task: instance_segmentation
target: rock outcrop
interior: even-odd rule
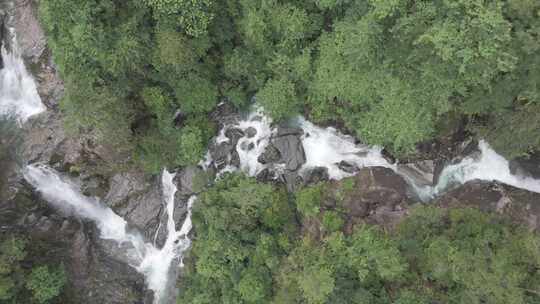
[[[331,181],[326,184],[322,195],[321,212],[319,216],[315,218],[310,217],[304,218],[302,225],[304,233],[307,233],[314,237],[321,237],[324,229],[321,220],[325,212],[332,211],[338,211],[344,220],[344,233],[351,234],[356,226],[364,224],[375,224],[390,229],[394,227],[407,214],[409,199],[407,195],[407,184],[403,178],[390,169],[379,167],[361,168],[357,175],[338,181]]]
[[[437,204],[445,208],[466,207],[472,207],[477,208],[483,211],[497,213],[505,216],[511,219],[515,222],[526,226],[533,231],[540,231],[540,194],[520,189],[494,182],[471,181],[443,195],[436,200]]]

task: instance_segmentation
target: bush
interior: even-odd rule
[[[292,82],[282,79],[275,80],[271,78],[256,95],[257,101],[262,105],[269,115],[278,120],[289,118],[299,113],[300,107],[300,102],[297,97],[294,84]]]
[[[324,193],[324,184],[317,184],[319,185],[310,186],[302,189],[296,193],[296,204],[297,208],[302,215],[309,217],[314,217],[318,215],[320,211],[320,205],[321,205]]]
[[[342,229],[344,224],[344,220],[341,218],[340,214],[334,211],[325,211],[323,217],[322,222],[324,229],[328,232],[334,232],[338,231]]]
[[[63,265],[55,269],[51,270],[46,266],[40,266],[33,269],[27,281],[26,286],[32,293],[34,299],[39,303],[46,303],[60,294],[67,281]]]

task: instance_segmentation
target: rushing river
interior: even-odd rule
[[[8,28],[10,40],[10,51],[5,47],[5,43],[2,44],[1,53],[4,66],[0,71],[0,115],[15,115],[22,124],[30,117],[46,110],[38,94],[36,85],[33,78],[28,72],[22,59],[16,39],[16,34],[13,28]]]
[[[97,198],[92,198],[82,195],[76,184],[52,169],[41,165],[28,165],[24,170],[24,177],[50,204],[75,216],[93,221],[99,229],[101,238],[111,240],[128,248],[128,263],[145,276],[148,287],[155,292],[155,303],[170,303],[174,282],[171,268],[182,264],[182,256],[191,244],[188,235],[191,229],[191,208],[197,197],[190,198],[188,202],[188,214],[180,229],[176,230],[173,216],[176,187],[173,181],[174,175],[164,169],[161,178],[164,201],[168,218],[166,227],[167,231],[167,239],[161,249],[144,239],[141,233],[129,228],[129,224]],[[419,185],[412,176],[397,165],[389,163],[381,154],[381,147],[374,147],[355,143],[354,138],[342,134],[333,128],[321,128],[299,116],[294,123],[303,130],[304,134],[301,139],[307,162],[298,170],[302,174],[316,167],[326,167],[331,179],[337,180],[353,175],[340,169],[338,165],[343,160],[360,168],[378,166],[389,168],[402,175],[421,199],[427,201],[451,187],[475,179],[500,182],[520,188],[540,193],[540,180],[511,174],[508,161],[498,154],[486,142],[481,141],[479,145],[480,154],[464,158],[458,163],[452,164],[443,169],[436,185]],[[11,52],[3,47],[1,52],[5,67],[0,71],[0,115],[15,115],[21,124],[31,117],[46,110],[39,97],[35,82],[27,70],[17,48],[15,33],[11,30]],[[241,137],[236,147],[240,160],[240,168],[228,166],[223,171],[242,171],[253,177],[267,167],[257,160],[276,132],[271,119],[265,115],[261,108],[257,108],[245,119],[223,129],[215,139],[217,143],[229,141],[224,132],[228,128],[233,127],[245,130],[252,128],[256,130],[256,135]],[[213,160],[207,158],[206,165]],[[251,149],[244,148],[251,145]]]

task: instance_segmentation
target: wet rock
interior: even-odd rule
[[[4,27],[6,15],[4,11],[0,7],[0,49],[2,49],[4,40],[4,35],[5,25]],[[0,69],[3,69],[4,65],[2,56],[0,53]]]
[[[446,208],[465,207],[474,207],[486,212],[495,212],[504,215],[518,223],[528,226],[530,230],[540,232],[540,194],[493,182],[477,181],[471,181],[445,194],[437,199],[436,203],[441,206]]]
[[[298,135],[287,135],[283,136],[280,136],[271,140],[273,146],[278,150],[281,157],[281,162],[285,163],[287,170],[294,171],[300,168],[306,161],[305,153],[303,147],[302,143]]]
[[[110,180],[110,185],[109,190],[104,199],[109,205],[114,205],[120,203],[125,200],[131,195],[142,192],[149,187],[149,184],[146,182],[144,173],[137,171],[128,171],[130,172],[119,173],[113,176]]]
[[[108,205],[120,216],[138,230],[144,233],[145,239],[150,240],[157,239],[161,244],[166,238],[166,231],[159,228],[162,216],[165,211],[160,180],[156,178],[152,183],[146,183],[141,177],[134,174],[124,174],[119,176],[113,177],[113,183],[110,185],[117,185],[124,188],[118,190],[112,188],[106,196]]]
[[[298,137],[302,136],[304,132],[303,129],[299,128],[289,127],[279,126],[277,130],[277,136],[279,137],[291,135],[298,136]]]
[[[266,168],[264,169],[256,175],[256,180],[261,183],[269,183],[274,182],[277,178],[276,173],[267,168]]]
[[[238,168],[240,167],[240,159],[239,155],[235,149],[231,154],[230,157],[230,165],[235,167]]]
[[[192,195],[198,193],[203,185],[197,184],[198,181],[200,183],[205,182],[201,180],[203,174],[204,174],[203,170],[198,167],[194,166],[188,166],[177,173],[175,177],[175,181],[177,185],[177,195],[183,198],[187,198]]]
[[[347,173],[353,174],[357,172],[360,169],[355,165],[345,161],[341,161],[338,165],[339,169]]]
[[[239,120],[239,115],[237,110],[233,104],[227,101],[223,101],[218,105],[210,115],[210,118],[219,125],[220,128],[224,127],[224,126],[233,124]]]
[[[213,142],[209,147],[209,151],[215,167],[218,170],[225,168],[229,163],[231,155],[235,149],[235,147],[229,143],[224,142],[219,144]]]
[[[188,203],[189,198],[184,199],[184,198],[180,199],[175,199],[174,211],[173,212],[173,217],[175,224],[175,230],[178,231],[180,230],[183,223],[187,215],[187,211]],[[164,215],[166,219],[167,215],[165,211]],[[162,223],[166,223],[166,221],[162,221]],[[166,225],[162,227],[165,229]]]
[[[521,176],[528,176],[532,177],[536,179],[540,179],[540,152],[537,152],[527,157],[522,157],[514,159],[509,162],[509,166],[512,173]]]
[[[253,142],[243,141],[240,145],[240,149],[244,151],[249,151],[254,149],[255,148],[255,144]]]
[[[231,144],[234,146],[237,144],[239,139],[245,136],[245,132],[238,128],[230,128],[225,131],[225,136],[230,139]]]
[[[23,57],[32,61],[33,62],[37,62],[47,47],[46,44],[46,38],[43,29],[41,28],[37,14],[37,5],[34,1],[22,0],[14,0],[15,16],[13,25],[17,34],[17,38]]]
[[[340,181],[334,182],[331,187],[333,194],[328,197],[338,200],[340,205],[344,207],[349,218],[353,225],[360,222],[365,222],[382,225],[386,227],[390,227],[394,225],[406,214],[407,206],[407,185],[404,179],[392,171],[391,169],[379,167],[361,168],[357,175]]]
[[[99,232],[91,224],[85,225],[75,236],[70,250],[71,254],[70,262],[68,266],[72,284],[77,292],[76,298],[80,301],[77,303],[99,304],[97,303],[118,304],[124,303],[129,304],[137,304],[141,303],[150,304],[149,302],[143,302],[144,296],[147,292],[144,282],[144,277],[139,273],[124,260],[118,256],[118,252],[121,248],[109,241],[104,241],[99,238]]]
[[[381,154],[386,161],[391,164],[394,164],[396,161],[395,157],[386,149],[382,149]]]
[[[325,181],[328,181],[329,179],[328,169],[325,167],[317,167],[310,169],[308,172],[304,173],[304,182],[307,184],[313,184]]]
[[[422,186],[429,186],[433,185],[434,179],[434,175],[435,169],[434,162],[430,160],[426,160],[424,161],[418,161],[413,163],[403,164],[398,164],[398,170],[403,173],[410,177],[417,185]]]
[[[252,127],[248,127],[245,131],[246,134],[248,138],[252,138],[257,134],[257,130],[256,129]]]
[[[52,155],[56,153],[56,148],[66,137],[65,133],[62,127],[61,119],[57,113],[45,113],[28,122],[25,129],[26,133],[24,137],[23,149],[22,154],[23,158],[31,162],[39,161],[48,163],[52,156]]]
[[[258,159],[257,159],[259,163],[264,164],[276,163],[277,162],[281,159],[281,155],[279,151],[276,147],[271,144],[269,144],[261,155],[259,155]]]

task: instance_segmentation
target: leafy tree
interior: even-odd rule
[[[148,5],[153,9],[155,18],[158,20],[167,20],[165,21],[173,20],[184,29],[185,32],[193,36],[197,36],[206,33],[208,27],[213,18],[212,8],[213,4],[213,0],[144,0],[143,2]]]
[[[299,281],[299,285],[303,292],[305,298],[307,299],[308,303],[318,304],[319,303],[326,303],[330,295],[334,289],[334,280],[331,269],[325,268],[314,268],[316,267],[305,270],[304,274],[303,272]]]
[[[23,275],[23,271],[19,263],[25,258],[27,253],[25,252],[26,242],[22,239],[13,237],[9,237],[0,243],[0,301],[6,301],[15,298],[17,293],[21,291],[21,278]]]
[[[320,206],[322,202],[324,193],[324,184],[317,184],[319,185],[310,186],[302,189],[296,193],[296,204],[297,208],[301,214],[305,216],[314,217],[318,215],[320,211]]]
[[[45,303],[59,295],[67,280],[63,266],[53,270],[51,270],[46,266],[40,266],[33,269],[26,284],[27,288],[32,291],[33,297],[37,303]]]
[[[191,303],[198,300],[205,304],[208,298],[215,302],[256,303],[264,303],[270,300],[273,288],[272,273],[276,271],[281,259],[287,250],[287,245],[295,230],[293,215],[284,190],[263,184],[258,184],[252,179],[239,175],[229,175],[219,181],[211,188],[200,196],[193,212],[193,223],[197,230],[197,239],[191,251],[193,262],[191,269],[192,273],[182,285],[179,303]],[[197,291],[189,290],[195,287]]]
[[[299,109],[299,102],[296,98],[295,88],[293,83],[284,79],[274,80],[272,79],[267,82],[262,89],[258,92],[256,97],[259,102],[271,116],[280,119],[288,118],[298,113]]]
[[[322,222],[323,226],[327,231],[331,232],[335,232],[341,230],[344,224],[344,220],[341,218],[340,214],[334,211],[325,211],[323,217]]]

